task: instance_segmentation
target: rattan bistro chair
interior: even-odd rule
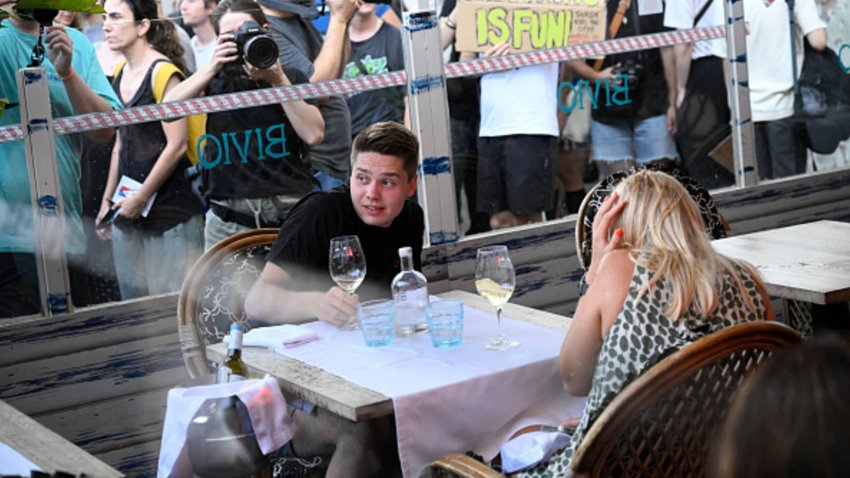
[[[800,335],[788,326],[770,321],[760,321],[733,326],[711,334],[666,357],[630,384],[608,405],[586,433],[571,462],[574,472],[589,477],[642,476],[661,477],[704,476],[709,450],[726,415],[735,391],[744,379],[764,360],[776,352],[800,342]],[[472,477],[479,478],[503,476],[465,455],[453,454],[431,463],[421,476],[440,477]]]
[[[616,187],[622,180],[639,171],[646,169],[664,172],[674,177],[683,185],[699,207],[706,232],[712,239],[720,239],[732,234],[729,225],[717,209],[713,199],[708,191],[694,179],[675,168],[649,164],[651,165],[634,167],[627,170],[615,172],[604,178],[586,194],[579,208],[577,215],[575,232],[576,250],[581,267],[586,270],[590,266],[592,249],[592,227],[595,216],[603,201]]]
[[[203,254],[193,266],[183,283],[178,303],[178,330],[183,355],[190,377],[197,378],[209,374],[212,370],[205,354],[205,347],[210,344],[220,342],[228,331],[231,322],[240,322],[248,329],[243,307],[245,297],[263,269],[266,255],[277,237],[278,229],[266,228],[238,233],[218,243]]]

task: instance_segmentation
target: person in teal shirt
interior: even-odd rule
[[[34,255],[34,217],[32,212],[24,141],[0,142],[0,302],[4,305],[0,310],[0,318],[31,314],[40,311],[39,293]],[[46,52],[42,67],[47,71],[51,107],[54,118],[118,109],[121,105],[97,61],[93,47],[81,32],[58,25],[46,27],[44,39]],[[0,96],[7,98],[9,104],[0,118],[0,127],[20,124],[20,113],[16,72],[30,64],[30,56],[37,39],[38,23],[30,19],[14,16],[3,21],[0,30]],[[86,250],[81,218],[80,165],[82,142],[81,134],[55,135],[56,161],[65,213],[65,251],[70,256],[83,254]],[[87,132],[90,137],[102,142],[108,141],[114,132],[112,128]]]

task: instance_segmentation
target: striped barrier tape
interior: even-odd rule
[[[304,99],[311,99],[406,85],[406,75],[404,70],[381,74],[241,92],[145,106],[100,113],[92,113],[55,119],[53,128],[57,134],[67,134],[144,122],[168,120],[198,114],[219,112]],[[516,54],[446,64],[446,75],[447,79],[490,73],[528,66],[588,58],[714,39],[725,37],[725,26],[716,26],[666,32],[583,44],[547,50],[538,50]],[[23,130],[20,124],[0,128],[0,143],[23,139]]]

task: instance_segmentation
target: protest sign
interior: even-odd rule
[[[456,50],[461,51],[485,51],[498,44],[509,41],[512,51],[525,51],[560,47],[595,41],[605,40],[606,16],[605,0],[459,0],[457,11],[457,41]]]

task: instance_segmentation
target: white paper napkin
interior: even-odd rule
[[[259,347],[263,347],[271,349],[295,347],[319,339],[315,331],[305,326],[289,324],[284,325],[255,328],[244,334],[243,339],[243,346]],[[225,336],[224,342],[227,343],[229,336]]]
[[[560,432],[546,432],[538,431],[523,434],[503,444],[501,450],[503,469],[504,473],[512,473],[535,465],[549,459],[553,452],[566,446],[570,440],[571,436]]]

